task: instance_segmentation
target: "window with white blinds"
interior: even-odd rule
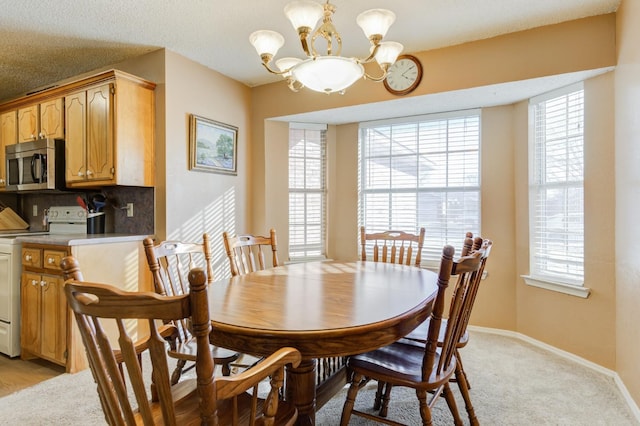
[[[439,262],[444,244],[452,244],[460,252],[466,232],[470,231],[477,235],[480,229],[480,110],[473,110],[454,113],[416,117],[371,123],[360,123],[359,207],[360,224],[366,227],[367,232],[394,230],[416,233],[421,226],[426,229],[423,259],[425,266],[435,265]]]
[[[530,107],[533,129],[530,144],[530,192],[529,196],[530,216],[530,274],[532,278],[547,281],[582,286],[584,282],[584,193],[583,189],[584,177],[584,94],[581,83],[531,100]]]
[[[301,260],[317,258],[321,258],[325,256],[326,177],[326,126],[298,124],[291,123],[289,131],[289,256],[291,260]]]

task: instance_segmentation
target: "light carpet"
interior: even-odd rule
[[[515,338],[473,331],[468,346],[461,352],[472,387],[471,396],[477,416],[482,425],[639,425],[616,386],[612,378]],[[89,426],[105,424],[94,383],[89,370],[74,375],[64,374],[0,399],[0,425],[76,425]],[[414,391],[394,387],[388,417],[409,425],[421,424]],[[316,414],[317,425],[332,426],[338,424],[346,392],[344,388]],[[365,411],[371,407],[376,384],[370,384],[360,392],[355,406]],[[435,424],[452,424],[452,418],[443,399],[437,403],[433,413]],[[459,412],[467,424],[466,412],[457,388],[452,385],[458,401]],[[376,423],[353,416],[350,425],[372,425]]]

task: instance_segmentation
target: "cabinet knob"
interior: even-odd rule
[[[44,133],[40,132],[42,133],[39,133],[39,138],[44,138],[45,134],[44,136]]]
[[[48,264],[53,264],[55,263],[55,259],[50,257],[50,258],[47,259]]]
[[[0,184],[4,184],[5,182],[5,180],[1,178],[0,179]]]
[[[34,286],[38,284],[38,281],[36,280],[31,280],[31,285]]]
[[[78,172],[78,176],[80,177],[84,176],[84,173],[82,172]]]
[[[42,280],[41,282],[40,280],[40,286],[42,287],[46,286],[47,282],[46,284],[46,281]]]
[[[30,135],[31,139],[36,140],[37,139],[35,135],[33,134]]]
[[[32,261],[33,258],[32,257],[30,254],[26,254],[24,258],[26,262],[27,260],[28,262]]]
[[[93,174],[91,170],[87,170],[86,174],[88,175],[86,176],[89,176]]]

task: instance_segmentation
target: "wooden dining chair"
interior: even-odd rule
[[[423,425],[428,425],[432,423],[431,409],[440,396],[443,395],[453,416],[455,424],[462,424],[449,383],[457,368],[456,345],[462,334],[464,296],[481,276],[480,269],[486,252],[481,249],[469,255],[453,260],[455,249],[447,244],[443,249],[438,278],[438,290],[430,320],[426,344],[420,345],[399,341],[373,351],[348,357],[347,365],[353,376],[345,402],[340,425],[346,426],[352,414],[389,424],[394,424],[379,413],[375,414],[354,409],[355,400],[360,387],[369,380],[375,380],[386,384],[385,392],[390,392],[393,386],[402,386],[415,389]],[[446,302],[446,292],[451,276],[457,276],[457,281],[453,289],[449,314],[443,340],[439,343],[440,330]],[[467,386],[463,375],[460,375],[460,386]]]
[[[297,410],[293,405],[279,399],[279,392],[283,385],[285,364],[299,365],[301,355],[295,348],[282,348],[265,359],[260,365],[235,376],[214,377],[214,366],[209,349],[210,323],[205,270],[198,268],[189,272],[190,292],[176,296],[165,296],[152,292],[126,292],[110,285],[68,280],[65,285],[65,295],[73,312],[86,349],[90,367],[98,387],[98,392],[107,423],[111,425],[229,425],[262,424],[293,425],[297,418]],[[168,357],[163,336],[165,329],[174,327],[174,322],[191,319],[197,344],[196,377],[172,386],[169,379]],[[136,321],[148,325],[149,333],[146,343],[145,355],[150,361],[150,373],[144,374],[138,361],[129,322]],[[126,385],[118,369],[115,351],[122,355],[131,386]],[[257,384],[269,380],[269,389],[259,392]],[[67,256],[63,261],[77,268],[77,260]],[[116,338],[110,337],[107,331],[116,330]]]
[[[422,252],[425,236],[425,228],[421,227],[418,234],[413,234],[402,231],[395,231],[391,230],[373,233],[365,233],[365,226],[360,226],[361,260],[367,261],[367,251],[372,250],[373,261],[379,262],[404,264],[410,266],[420,266]]]
[[[265,251],[271,250],[271,266],[275,267],[279,265],[277,254],[277,245],[276,230],[271,228],[269,237],[251,235],[247,234],[231,236],[226,232],[223,232],[223,239],[225,248],[229,261],[232,276],[242,275],[259,270],[263,270],[269,267],[265,259]]]
[[[455,346],[455,355],[457,360],[456,371],[451,381],[457,383],[464,400],[467,413],[471,424],[477,424],[477,420],[471,400],[469,391],[471,388],[469,380],[463,365],[459,350],[468,344],[469,338],[467,327],[489,255],[492,247],[492,241],[479,237],[473,238],[473,233],[467,233],[462,251],[462,256],[472,255],[479,250],[483,252],[479,271],[475,274],[471,283],[462,297],[460,325],[461,332],[460,337]],[[429,331],[430,319],[428,319],[399,341],[422,346],[426,345],[426,337]],[[390,388],[379,382],[374,409],[380,409],[381,416],[386,416],[390,397]],[[438,341],[438,345],[442,346],[447,328],[448,318],[443,318],[440,327]],[[464,375],[464,381],[460,377]],[[466,384],[463,388],[461,384]]]
[[[175,241],[164,241],[157,244],[150,238],[144,239],[143,244],[149,269],[152,275],[155,290],[159,295],[178,296],[189,293],[188,276],[189,270],[197,266],[206,267],[208,284],[213,283],[210,248],[208,235],[204,233],[202,243],[194,243]],[[185,320],[173,321],[175,328],[175,334],[168,339],[170,346],[168,351],[169,356],[178,360],[171,380],[173,384],[178,382],[183,372],[193,367],[196,359],[196,343],[189,322]],[[222,374],[228,376],[231,372],[231,364],[241,356],[237,352],[211,345],[210,350],[214,364],[221,366]],[[185,369],[187,362],[191,362],[190,366]]]

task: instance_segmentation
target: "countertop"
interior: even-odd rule
[[[78,233],[76,234],[40,234],[17,236],[16,240],[22,243],[47,244],[53,245],[72,246],[104,244],[137,241],[141,241],[150,235],[113,234],[86,234]]]

